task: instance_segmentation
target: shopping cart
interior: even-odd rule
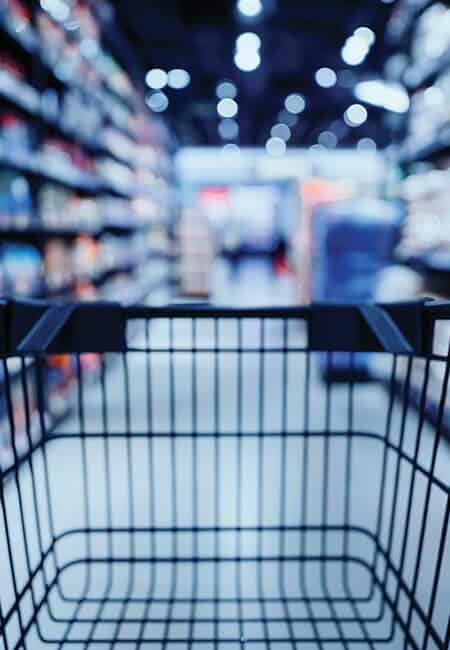
[[[113,304],[57,305],[7,303],[0,307],[0,326],[7,423],[14,459],[3,469],[0,491],[0,646],[6,650],[53,648],[269,648],[273,649],[386,648],[445,650],[449,643],[450,587],[450,453],[444,433],[449,375],[447,325],[450,318],[450,305],[430,302],[379,306],[316,305],[310,308],[235,309],[194,306],[123,308]],[[386,381],[367,385],[350,378],[347,384],[322,384],[315,357],[342,350],[374,355],[373,369]],[[46,375],[46,356],[71,353],[75,370],[72,416],[55,426],[51,418],[52,398]],[[18,449],[17,403],[21,398],[28,446]],[[92,379],[83,361],[86,353],[98,353],[99,364]],[[424,418],[431,401],[437,403],[434,423]]]

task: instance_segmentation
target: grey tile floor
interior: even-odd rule
[[[22,500],[31,566],[39,562],[39,546],[48,547],[53,533],[59,539],[21,604],[21,619],[15,615],[7,624],[5,650],[11,648],[60,567],[65,567],[38,616],[39,629],[51,642],[42,642],[35,624],[29,632],[27,648],[265,648],[438,648],[437,642],[444,639],[450,608],[450,542],[442,540],[448,521],[449,448],[440,442],[432,482],[427,481],[435,440],[434,431],[396,401],[388,428],[387,392],[379,385],[335,386],[329,393],[319,379],[318,360],[298,351],[305,342],[305,330],[299,322],[268,321],[264,324],[251,318],[240,327],[234,322],[193,324],[183,319],[174,324],[171,341],[180,351],[167,355],[170,331],[166,321],[154,321],[147,333],[153,353],[129,353],[126,365],[117,361],[108,372],[103,393],[99,383],[86,387],[81,397],[85,437],[82,441],[78,416],[67,421],[57,430],[60,435],[33,459],[34,481],[29,466],[20,471],[20,494],[13,481],[7,486],[6,503],[18,591],[27,581],[26,549],[23,542],[19,495]],[[289,304],[296,291],[288,278],[274,279],[267,265],[258,260],[244,263],[236,277],[220,262],[213,282],[216,303],[240,305]],[[14,586],[3,554],[1,604],[5,614],[14,600]],[[428,611],[435,591],[431,638],[421,611]],[[135,348],[147,346],[144,325],[133,341]],[[440,580],[435,579],[440,546],[442,551]],[[51,509],[47,504],[45,475],[51,492]],[[416,605],[411,606],[410,589],[414,583]],[[402,622],[411,630],[406,646]],[[39,510],[39,522],[33,498],[34,486]],[[4,544],[4,523],[0,524],[0,542]],[[389,449],[379,438],[389,435]],[[291,352],[268,352],[282,346]],[[396,451],[401,437],[403,458]],[[355,435],[349,438],[350,417]],[[416,472],[412,472],[412,461],[416,453]],[[379,548],[370,533],[378,533]]]

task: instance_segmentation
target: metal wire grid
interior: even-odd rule
[[[303,325],[293,318],[182,318],[180,314],[158,319],[142,321],[142,341],[120,356],[113,372],[105,373],[110,355],[103,355],[98,385],[86,387],[82,355],[77,356],[76,416],[47,440],[44,406],[46,398],[44,360],[37,359],[34,379],[22,372],[21,386],[30,450],[21,465],[14,446],[15,463],[2,478],[0,538],[2,547],[1,638],[4,649],[49,647],[192,648],[382,648],[447,649],[450,607],[449,470],[448,450],[440,434],[449,378],[447,355],[434,354],[425,360],[377,355],[390,374],[390,391],[354,384],[335,386],[321,384],[316,373],[323,356],[309,352]],[[438,430],[431,430],[423,419],[431,373],[441,374]],[[3,360],[6,402],[12,443],[16,433],[7,360]],[[30,391],[40,404],[40,440],[31,440]],[[418,415],[410,408],[411,376],[421,375],[421,408]],[[396,397],[400,377],[404,387],[400,400]]]

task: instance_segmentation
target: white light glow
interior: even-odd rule
[[[220,121],[218,128],[219,134],[223,140],[230,140],[234,139],[238,136],[239,132],[239,127],[237,123],[234,119],[228,119],[224,119]]]
[[[261,0],[238,0],[238,9],[241,14],[245,16],[250,18],[258,16],[262,11],[263,7],[262,6]]]
[[[244,49],[246,50],[238,50],[235,55],[234,58],[235,65],[241,70],[245,72],[251,72],[257,69],[261,63],[261,58],[257,50],[250,50]]]
[[[236,116],[238,112],[238,106],[236,101],[230,98],[224,98],[219,101],[217,105],[217,111],[220,116],[224,118],[232,118]]]
[[[357,145],[357,149],[367,151],[376,151],[377,147],[377,146],[374,140],[370,138],[363,138],[358,141]]]
[[[346,109],[344,116],[344,120],[348,126],[352,127],[356,127],[360,126],[367,120],[368,114],[366,108],[360,104],[353,104]]]
[[[287,111],[291,113],[296,115],[301,113],[305,108],[305,101],[303,97],[299,94],[291,94],[286,98],[285,103],[285,107]]]
[[[168,77],[167,73],[163,70],[159,68],[156,68],[149,70],[146,76],[146,84],[151,88],[155,90],[161,90],[166,86],[168,81]]]
[[[234,99],[237,95],[237,89],[234,83],[227,81],[223,81],[218,84],[216,88],[216,94],[219,99],[228,98]]]
[[[279,157],[283,156],[286,151],[286,144],[284,140],[280,138],[276,137],[271,137],[266,143],[265,147],[267,152],[270,156]]]
[[[225,145],[224,145],[222,149],[223,153],[229,156],[239,156],[241,152],[239,146],[235,144],[229,143]]]
[[[238,36],[236,40],[236,51],[244,50],[259,51],[261,47],[261,39],[256,33],[252,32],[245,32]]]
[[[70,9],[68,5],[62,0],[40,0],[40,4],[42,8],[50,14],[55,20],[59,22],[63,22],[69,19],[70,15]]]
[[[158,91],[149,96],[146,100],[147,105],[149,106],[151,110],[158,113],[163,112],[167,109],[169,105],[169,101],[164,92]]]
[[[291,129],[285,123],[280,123],[273,126],[271,130],[271,136],[274,138],[280,138],[286,142],[290,139],[291,135]]]
[[[170,88],[177,89],[183,89],[189,86],[191,79],[190,74],[186,70],[182,69],[172,69],[168,74],[168,84]]]
[[[344,46],[341,51],[341,55],[344,62],[349,65],[354,66],[360,65],[365,59],[369,51],[369,48],[366,42],[362,39],[356,36],[352,36],[347,39]]]
[[[396,113],[404,113],[408,111],[410,104],[409,96],[404,87],[399,84],[386,82],[382,80],[371,80],[369,81],[363,81],[357,84],[355,88],[355,96],[360,100]]]
[[[337,78],[336,74],[332,68],[324,67],[317,70],[315,76],[316,83],[320,86],[324,88],[328,88],[332,87],[336,84]]]
[[[331,131],[325,131],[319,134],[318,141],[319,144],[328,148],[336,148],[338,141],[336,134]]]
[[[354,36],[360,39],[366,43],[369,48],[375,43],[376,37],[374,32],[370,28],[365,26],[362,26],[357,28],[354,32]]]

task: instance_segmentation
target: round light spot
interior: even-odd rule
[[[336,84],[337,78],[336,74],[332,68],[324,67],[317,70],[315,76],[316,83],[320,86],[324,88],[328,88],[332,87]]]
[[[236,85],[232,82],[228,81],[223,81],[218,84],[216,88],[216,94],[219,99],[229,98],[234,99],[237,95],[237,89]]]
[[[265,147],[267,152],[270,156],[279,157],[284,155],[286,151],[286,144],[284,140],[280,138],[276,137],[271,137],[266,143]]]
[[[293,114],[300,114],[305,108],[305,101],[301,94],[291,94],[286,98],[285,103],[285,107],[287,111]]]
[[[344,119],[347,125],[351,127],[356,127],[360,126],[367,120],[368,114],[366,108],[360,104],[353,104],[348,107],[344,114]]]
[[[167,84],[168,80],[168,76],[166,72],[159,68],[154,68],[147,73],[146,78],[146,82],[149,87],[155,90],[159,90],[164,88]]]
[[[152,111],[157,112],[164,112],[168,108],[169,102],[168,98],[164,92],[159,91],[154,93],[147,98],[146,102]]]
[[[224,118],[232,118],[236,116],[238,112],[238,106],[235,100],[230,98],[224,98],[219,101],[217,105],[217,111],[220,116]]]
[[[177,89],[183,89],[189,86],[191,79],[190,74],[186,70],[182,69],[174,69],[168,72],[168,84],[170,88]]]
[[[230,140],[234,139],[238,136],[239,132],[239,127],[237,122],[233,119],[226,118],[220,121],[218,128],[219,133],[222,139],[226,140]]]
[[[290,139],[291,135],[291,129],[285,123],[280,123],[273,126],[271,130],[271,136],[274,138],[280,138],[286,142]]]

